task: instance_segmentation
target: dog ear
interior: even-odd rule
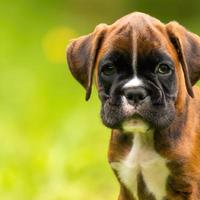
[[[100,24],[95,28],[94,32],[88,35],[80,37],[80,38],[73,40],[67,49],[67,60],[69,68],[72,74],[76,79],[86,90],[86,100],[89,100],[91,94],[93,78],[94,70],[96,63],[97,55],[103,41],[107,26],[106,24]]]
[[[181,65],[184,73],[185,81],[188,93],[191,97],[194,97],[194,92],[193,94],[192,86],[197,82],[200,77],[200,37],[188,31],[182,26],[176,22],[171,22],[166,25],[166,28],[171,41],[175,48]]]

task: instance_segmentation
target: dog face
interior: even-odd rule
[[[193,97],[192,85],[197,81],[200,75],[200,63],[198,57],[200,54],[200,45],[199,38],[186,30],[175,21],[165,25],[158,20],[147,15],[139,13],[133,13],[120,19],[110,26],[104,24],[99,25],[92,34],[80,38],[72,43],[68,49],[67,55],[68,63],[72,73],[75,77],[87,90],[86,99],[90,98],[92,79],[94,71],[96,72],[96,82],[100,99],[102,103],[101,114],[102,121],[107,127],[114,128],[122,128],[122,124],[127,121],[133,119],[141,119],[149,124],[153,127],[161,129],[169,126],[175,118],[177,107],[177,100],[180,95],[187,97],[186,88],[189,95]]]
[[[123,122],[133,118],[141,118],[145,121],[149,122],[153,127],[158,127],[160,128],[168,126],[173,120],[175,115],[175,102],[177,95],[176,64],[176,60],[174,60],[174,54],[171,53],[170,46],[165,45],[169,42],[166,37],[158,37],[158,33],[162,35],[162,32],[157,29],[155,31],[146,21],[142,21],[143,25],[138,27],[135,23],[118,26],[113,30],[112,37],[105,38],[104,44],[102,46],[103,51],[100,56],[97,63],[99,96],[102,102],[101,115],[103,123],[110,128],[121,128]]]

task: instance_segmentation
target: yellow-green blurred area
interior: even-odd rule
[[[116,199],[119,190],[117,182],[107,162],[107,153],[110,131],[102,126],[99,114],[100,106],[95,89],[90,101],[86,103],[84,90],[72,77],[67,67],[65,57],[65,51],[70,39],[91,32],[98,23],[111,23],[121,16],[136,10],[149,13],[165,22],[175,19],[193,32],[200,33],[200,0],[180,1],[169,0],[167,1],[155,0],[57,0],[0,0],[0,200],[109,200]]]

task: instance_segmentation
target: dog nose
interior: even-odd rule
[[[135,87],[131,88],[126,88],[124,91],[124,95],[130,104],[137,104],[144,100],[148,95],[147,91],[142,87]]]

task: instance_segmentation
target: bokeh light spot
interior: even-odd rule
[[[77,37],[77,33],[73,29],[66,27],[56,27],[47,32],[42,41],[42,46],[45,54],[47,58],[51,63],[60,64],[66,63],[66,58],[65,54],[66,52],[66,48],[70,41],[72,39],[76,37]]]

